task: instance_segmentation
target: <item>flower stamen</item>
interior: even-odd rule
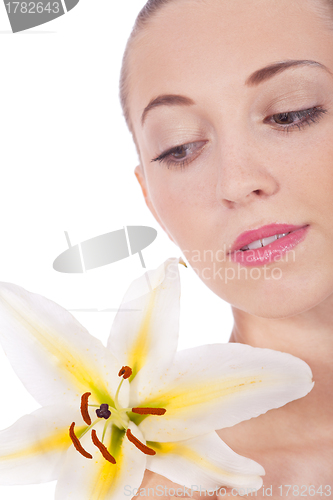
[[[104,440],[107,428],[109,423],[107,422],[106,421],[104,427],[103,431],[102,438],[101,442],[104,443]]]
[[[132,369],[128,366],[123,366],[119,372],[118,375],[120,378],[122,375],[123,379],[125,379],[129,378],[132,374]]]
[[[131,442],[141,451],[145,454],[150,455],[155,455],[156,453],[157,452],[145,445],[138,439],[132,434],[130,429],[127,429],[126,434],[126,435],[130,442]]]
[[[70,427],[69,432],[70,437],[76,450],[86,458],[91,459],[93,458],[92,455],[87,452],[84,449],[81,444],[79,440],[75,434],[74,430],[75,424],[75,422],[73,422]]]
[[[120,407],[118,399],[119,393],[123,383],[125,379],[128,379],[132,374],[132,369],[128,366],[123,366],[120,370],[118,374],[119,377],[123,377],[117,389],[114,400],[116,410],[120,410]]]
[[[80,408],[83,419],[87,425],[91,425],[91,419],[89,415],[88,408],[88,399],[91,394],[92,393],[88,392],[84,394],[83,394],[81,398],[81,406]]]
[[[109,452],[105,446],[98,438],[95,429],[93,429],[91,434],[94,445],[98,448],[105,459],[113,464],[116,464],[116,460],[115,459]]]
[[[166,413],[166,409],[162,408],[153,408],[145,407],[143,408],[137,407],[131,409],[132,412],[135,413],[142,415],[163,415]]]

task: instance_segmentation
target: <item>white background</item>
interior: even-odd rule
[[[157,229],[158,235],[154,243],[142,252],[147,268],[155,268],[169,257],[182,255],[180,251],[168,238],[148,210],[133,172],[137,162],[136,152],[123,118],[118,100],[118,81],[123,50],[136,16],[145,2],[141,0],[81,0],[77,6],[67,14],[49,23],[21,33],[12,35],[4,4],[0,3],[1,88],[0,147],[0,207],[1,221],[0,244],[0,280],[14,283],[56,301],[67,309],[98,308],[117,308],[129,284],[144,272],[137,255],[83,274],[64,274],[56,272],[52,266],[54,259],[68,247],[63,231],[68,231],[72,245],[98,235],[120,229],[126,225],[147,225]],[[185,348],[206,343],[227,342],[232,326],[230,307],[205,287],[193,271],[180,266],[182,292],[179,348]],[[39,407],[17,378],[1,349],[0,354],[0,429],[6,428],[21,416]],[[39,485],[0,487],[0,500],[23,499],[52,500],[56,483]],[[106,342],[115,312],[73,312],[77,319],[95,336]]]

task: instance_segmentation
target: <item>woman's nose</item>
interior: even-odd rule
[[[259,152],[255,152],[255,147],[252,145],[247,148],[243,145],[234,146],[224,146],[221,152],[218,164],[218,170],[216,190],[217,199],[227,208],[234,208],[238,206],[253,203],[255,200],[267,198],[277,193],[279,189],[279,185],[278,181],[269,167],[272,161],[266,156],[260,157]]]

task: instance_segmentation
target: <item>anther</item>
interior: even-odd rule
[[[132,408],[132,412],[135,413],[143,415],[163,415],[166,413],[166,409],[162,408],[145,408],[135,407],[137,408]]]
[[[92,393],[88,392],[84,394],[83,394],[81,398],[81,406],[80,408],[83,419],[87,425],[91,425],[91,419],[88,412],[88,399],[91,394]]]
[[[101,404],[99,409],[96,410],[97,417],[99,418],[103,418],[107,420],[111,415],[111,411],[109,409],[109,405],[107,404]]]
[[[123,377],[123,379],[125,379],[129,378],[132,374],[132,369],[128,366],[123,366],[119,372],[118,375],[119,377]]]
[[[74,430],[75,424],[75,422],[73,422],[70,427],[69,432],[69,434],[74,446],[78,452],[82,454],[85,458],[91,459],[93,458],[92,455],[85,451],[76,435],[75,434]]]
[[[126,434],[126,435],[130,442],[131,442],[141,451],[145,454],[150,455],[155,455],[156,453],[157,452],[145,445],[140,441],[132,434],[130,429],[127,429]]]
[[[95,429],[93,429],[92,432],[91,437],[92,435],[92,440],[96,447],[98,448],[105,459],[113,464],[116,464],[116,460],[115,459],[108,451],[104,444],[98,439]]]

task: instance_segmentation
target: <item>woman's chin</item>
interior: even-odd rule
[[[330,280],[326,272],[321,273],[313,273],[313,276],[295,275],[293,272],[291,276],[281,275],[280,279],[248,279],[231,280],[226,283],[225,280],[218,279],[212,280],[203,279],[203,282],[217,295],[232,306],[249,314],[260,317],[270,319],[280,319],[290,317],[301,314],[321,306],[321,309],[327,306],[328,310],[333,307],[333,272]]]

